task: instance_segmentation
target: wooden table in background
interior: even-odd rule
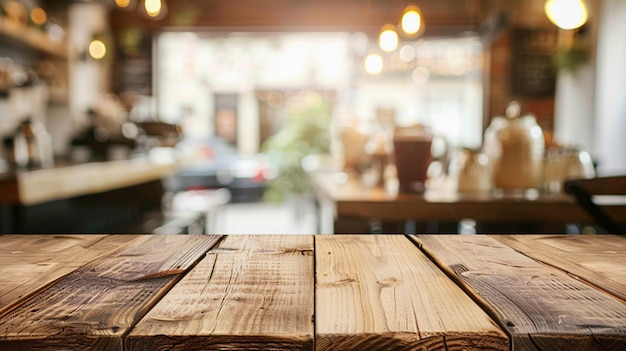
[[[462,194],[455,191],[448,180],[444,180],[422,194],[399,194],[396,189],[387,190],[381,187],[366,188],[359,179],[335,172],[311,173],[310,177],[319,208],[320,225],[319,234],[340,233],[359,233],[368,232],[368,222],[372,220],[402,223],[407,221],[457,223],[464,219],[473,219],[479,224],[539,225],[546,224],[551,225],[549,233],[554,232],[552,227],[558,228],[557,232],[564,232],[566,223],[594,223],[592,217],[576,203],[573,197],[563,194],[541,194],[537,192],[529,192],[525,194]],[[608,199],[607,212],[614,218],[626,218],[626,199]],[[513,232],[521,233],[519,225]]]
[[[160,235],[6,235],[0,236],[0,350],[449,350],[626,350],[626,238],[616,236],[544,235],[538,236],[404,235],[243,235],[219,236]]]

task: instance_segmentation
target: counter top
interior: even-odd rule
[[[358,218],[402,221],[405,220],[458,222],[464,219],[473,219],[481,223],[593,223],[594,219],[569,195],[560,193],[544,194],[534,190],[516,193],[493,192],[485,193],[461,193],[456,191],[450,179],[442,179],[432,185],[423,193],[398,193],[397,189],[385,189],[381,187],[365,187],[359,179],[334,172],[310,173],[310,179],[318,201],[323,208],[324,213],[322,233],[333,233],[332,219],[339,220],[343,218]],[[608,196],[597,200],[613,218],[626,218],[626,198]]]
[[[146,157],[133,159],[97,162],[91,162],[79,164],[58,166],[51,168],[31,170],[19,170],[5,174],[0,179],[0,204],[9,204],[30,205],[77,196],[91,194],[130,186],[162,178],[174,172],[178,168],[176,163],[165,163],[161,164],[152,162]]]
[[[625,350],[626,343],[626,238],[607,235],[316,235],[241,235],[219,236],[162,235],[0,235],[0,350],[260,350]]]

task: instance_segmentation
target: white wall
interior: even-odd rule
[[[626,173],[626,19],[626,0],[603,0],[601,4],[598,34],[597,59],[597,68],[595,116],[595,138],[594,149],[599,165],[599,171],[605,174]]]
[[[558,143],[569,146],[574,146],[590,152],[594,150],[593,139],[594,141],[594,109],[595,71],[592,63],[588,63],[578,69],[575,73],[569,72],[560,72],[557,77],[555,97],[555,116],[554,125],[555,139]]]
[[[78,53],[87,48],[94,33],[102,33],[108,30],[106,7],[102,4],[94,2],[88,3],[77,3],[70,6],[68,11],[68,42],[70,49],[70,61],[69,78],[70,96],[69,100],[71,113],[78,123],[84,122],[82,119],[87,109],[97,100],[99,95],[108,91],[106,77],[106,67],[102,61],[87,60],[83,61],[78,59]]]

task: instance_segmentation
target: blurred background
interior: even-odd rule
[[[457,151],[483,149],[487,129],[497,116],[504,116],[511,100],[519,102],[524,113],[532,114],[543,134],[546,150],[552,147],[585,151],[592,158],[594,173],[611,174],[623,171],[626,161],[626,45],[625,2],[618,0],[563,1],[586,6],[587,19],[575,28],[554,24],[544,0],[341,0],[243,0],[239,1],[145,0],[4,0],[0,4],[0,134],[4,137],[2,157],[5,180],[15,176],[13,172],[92,162],[147,157],[158,163],[176,162],[176,171],[163,177],[159,206],[167,210],[197,206],[210,215],[202,231],[225,233],[248,232],[313,232],[318,231],[313,196],[307,174],[316,170],[345,169],[350,154],[365,155],[367,142],[382,134],[389,120],[394,129],[420,126],[445,141],[445,157],[440,158],[439,172],[446,175]],[[17,140],[29,129],[44,146],[35,159],[20,155]],[[403,32],[398,24],[409,5],[419,10],[421,27],[414,33]],[[4,211],[5,223],[17,221],[14,207]],[[391,26],[396,36],[381,42],[381,33]],[[356,136],[346,144],[345,132]],[[46,230],[43,224],[29,230]]]

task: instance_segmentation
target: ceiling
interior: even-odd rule
[[[305,0],[166,0],[169,9],[167,18],[159,21],[150,21],[141,18],[136,11],[121,11],[111,5],[111,22],[114,29],[132,26],[140,26],[148,31],[159,30],[168,27],[179,27],[248,28],[260,30],[270,29],[275,30],[357,30],[375,33],[386,23],[397,23],[404,7],[410,4],[417,4],[423,13],[427,35],[446,35],[477,30],[491,11],[491,7],[496,0]],[[73,1],[47,0],[48,6],[66,6]],[[114,0],[100,0],[111,4]]]

